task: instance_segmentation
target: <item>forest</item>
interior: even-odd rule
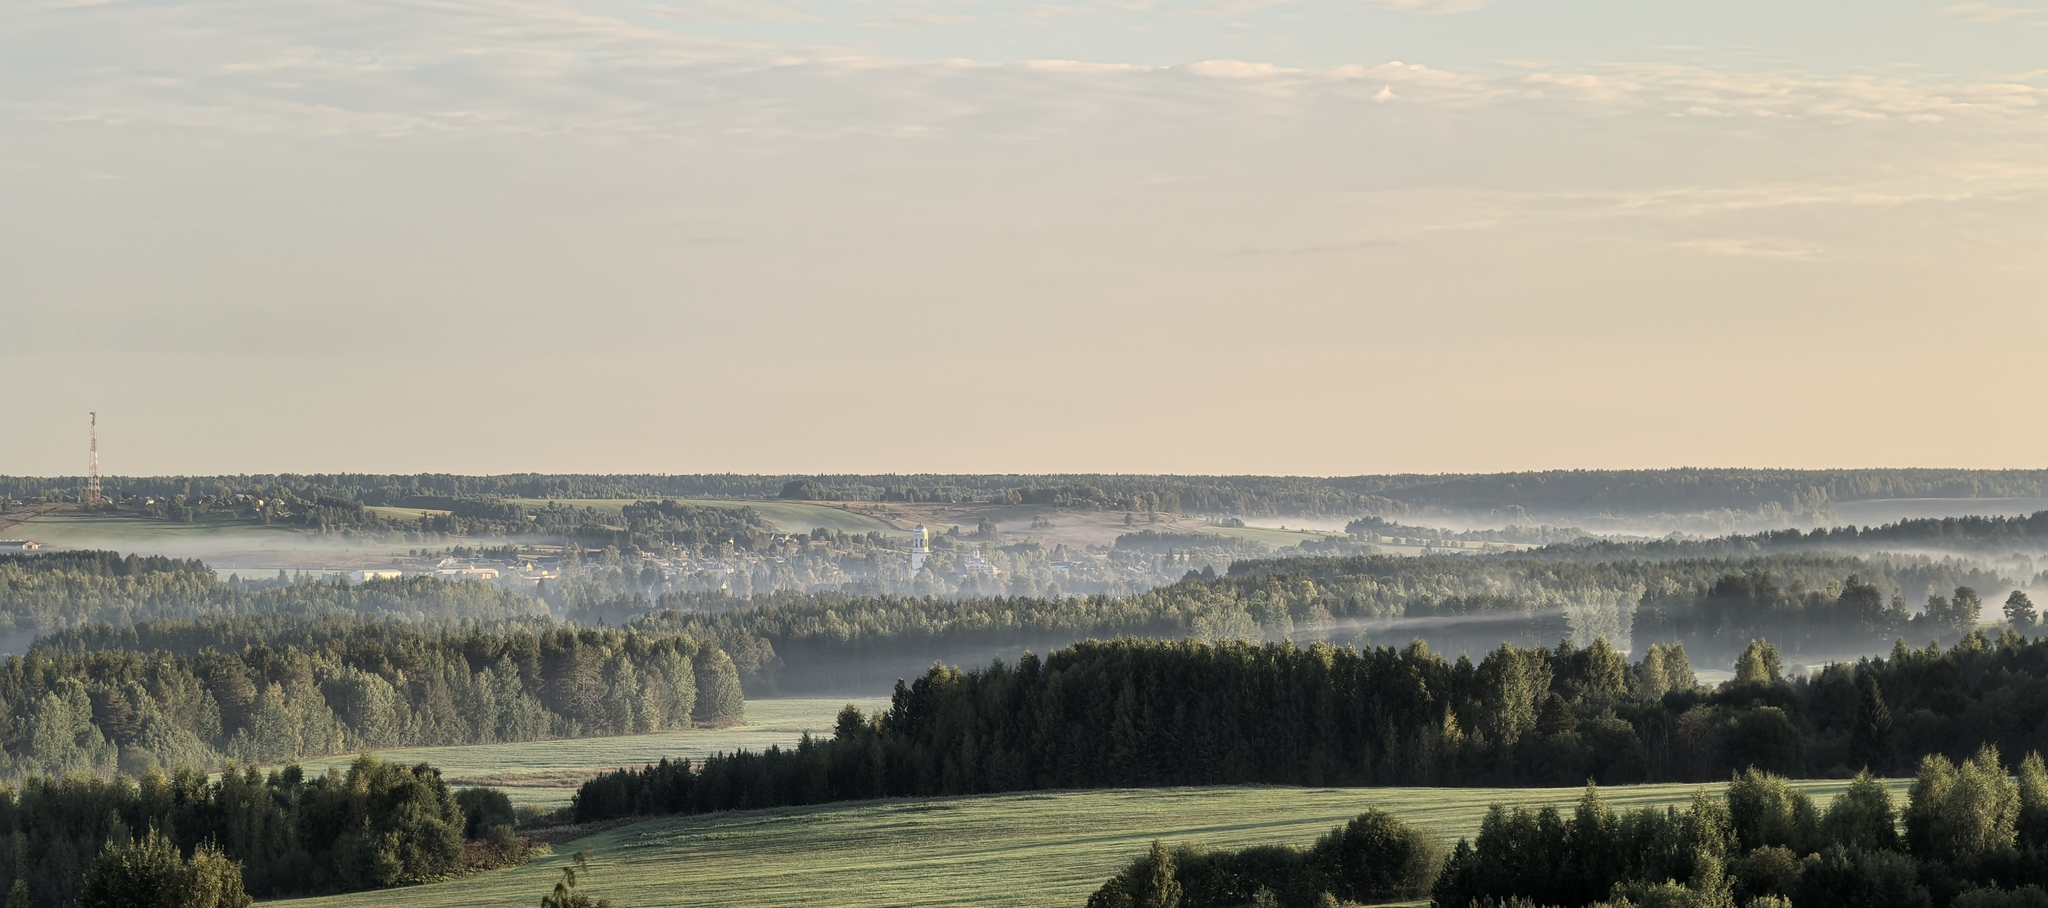
[[[245,762],[272,764],[308,757],[396,747],[527,741],[735,723],[745,715],[735,664],[720,648],[682,636],[556,625],[544,619],[463,625],[394,622],[338,613],[315,619],[289,615],[155,621],[124,628],[103,627],[48,639],[29,653],[0,662],[0,778],[77,772],[95,775],[187,767],[207,769]]]
[[[196,499],[241,494],[267,498],[287,493],[299,501],[351,501],[366,505],[447,508],[454,500],[487,498],[570,499],[696,498],[1039,503],[1058,506],[1223,515],[1339,518],[1415,515],[1500,515],[1515,525],[1575,516],[1657,517],[1709,526],[1823,516],[1836,504],[1858,500],[1925,498],[2035,498],[2048,496],[2048,470],[1890,469],[1842,470],[1675,469],[1632,471],[1571,470],[1492,474],[1449,474],[1328,477],[1071,474],[750,475],[512,474],[494,476],[351,474],[293,474],[106,478],[110,495]],[[29,501],[72,494],[81,486],[78,477],[0,477],[0,500]]]
[[[686,593],[664,595],[634,627],[717,640],[725,650],[775,656],[748,659],[743,679],[754,694],[871,691],[937,663],[974,664],[1057,648],[1090,638],[1284,639],[1398,646],[1420,637],[1444,652],[1482,654],[1504,641],[1543,647],[1567,637],[1582,645],[1603,637],[1626,649],[1635,641],[1683,642],[1722,661],[1759,636],[1790,640],[1794,656],[1838,659],[1883,650],[1902,633],[1915,641],[1959,638],[1965,626],[1917,611],[1900,617],[1895,599],[1914,603],[1964,587],[1990,594],[2009,585],[1996,574],[1958,561],[1803,554],[1703,559],[1581,559],[1565,548],[1508,555],[1273,559],[1235,562],[1224,577],[1193,574],[1178,583],[1127,596],[929,598],[822,593],[777,593],[745,599]],[[1866,614],[1871,589],[1880,597],[1876,613]],[[1677,618],[1702,603],[1706,617]],[[610,613],[619,620],[642,605]]]
[[[355,585],[334,582],[226,581],[200,561],[97,551],[71,551],[29,555],[0,555],[0,633],[42,634],[93,624],[124,625],[157,618],[291,614],[308,615],[331,611],[412,619],[496,619],[546,614],[545,604],[523,593],[483,584],[442,582],[425,576],[386,579]]]
[[[1824,808],[1771,774],[1751,769],[1736,775],[1721,799],[1699,794],[1688,809],[1613,811],[1592,786],[1567,820],[1559,811],[1494,807],[1473,842],[1459,842],[1432,890],[1435,905],[1515,904],[1614,908],[1656,905],[1828,908],[1869,905],[1927,908],[1940,904],[1980,908],[2042,904],[2048,895],[2048,774],[2037,752],[2011,767],[1987,744],[1962,761],[1931,754],[1921,761],[1902,811],[1884,785],[1864,774]]]
[[[133,904],[242,908],[255,896],[301,895],[417,883],[523,860],[530,846],[511,833],[512,812],[503,795],[484,788],[454,792],[429,765],[402,766],[363,755],[347,767],[309,778],[297,765],[264,774],[252,766],[231,769],[215,780],[189,769],[130,777],[30,777],[17,789],[0,787],[0,891],[11,892],[9,904],[122,908]]]
[[[2048,768],[2036,752],[2010,766],[1988,745],[1961,761],[1933,754],[1920,761],[1903,807],[1880,780],[1862,773],[1827,804],[1819,804],[1775,774],[1749,769],[1736,774],[1718,797],[1701,790],[1687,807],[1613,809],[1593,783],[1569,813],[1550,807],[1492,806],[1475,837],[1448,848],[1435,836],[1374,810],[1302,849],[1281,844],[1222,851],[1156,844],[1091,895],[1087,908],[1236,908],[1304,908],[1426,897],[1438,908],[2031,908],[2048,902]]]
[[[2030,641],[2007,629],[1994,640],[1977,630],[1947,649],[1896,644],[1891,653],[1788,679],[1777,650],[1760,640],[1745,648],[1729,682],[1703,687],[1683,646],[1652,645],[1634,664],[1604,642],[1548,649],[1501,646],[1480,659],[1448,659],[1417,643],[1402,649],[1128,640],[1097,642],[970,670],[934,667],[911,683],[898,683],[889,708],[867,716],[849,706],[828,739],[806,740],[795,747],[623,771],[586,782],[575,803],[580,819],[794,805],[889,796],[939,796],[1042,789],[1248,784],[1325,785],[1559,786],[1583,782],[1711,781],[1746,767],[1805,778],[1903,769],[1932,754],[1965,759],[1987,743],[2026,751],[2048,749],[2048,639]]]

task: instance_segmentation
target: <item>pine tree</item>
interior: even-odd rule
[[[694,660],[696,702],[692,717],[697,724],[715,725],[734,724],[744,721],[744,700],[736,668],[728,654],[706,643],[699,651]]]
[[[2034,606],[2027,594],[2019,590],[2013,590],[2009,595],[2004,605],[2004,613],[2013,630],[2024,633],[2033,629],[2038,621],[2038,615]]]
[[[1892,718],[1874,673],[1864,671],[1860,686],[1860,698],[1856,724],[1851,732],[1851,758],[1861,763],[1862,767],[1882,773],[1890,765]]]

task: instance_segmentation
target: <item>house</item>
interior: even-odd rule
[[[372,580],[403,578],[404,572],[396,570],[359,570],[349,574],[351,582],[359,584]]]
[[[42,549],[44,544],[31,540],[0,540],[0,553],[17,552],[33,552]]]

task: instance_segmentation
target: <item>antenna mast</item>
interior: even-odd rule
[[[101,496],[101,485],[97,446],[97,427],[96,410],[89,413],[91,423],[89,447],[90,461],[85,493],[86,503],[91,504],[99,503]]]

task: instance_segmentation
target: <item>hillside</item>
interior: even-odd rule
[[[1304,844],[1371,807],[1386,809],[1450,839],[1473,834],[1490,803],[1568,806],[1582,796],[1582,789],[1321,789],[1226,787],[1043,793],[984,797],[868,802],[817,808],[741,812],[647,822],[607,831],[560,847],[557,856],[520,868],[447,883],[292,902],[294,908],[506,908],[533,904],[553,885],[568,854],[589,844],[597,851],[584,891],[632,908],[733,908],[991,905],[995,908],[1072,908],[1155,839],[1237,846],[1264,843]],[[1686,803],[1700,786],[1662,785],[1602,789],[1614,809]],[[1797,786],[1824,801],[1846,785],[1840,782],[1807,782]]]

